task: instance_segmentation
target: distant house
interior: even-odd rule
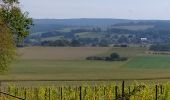
[[[145,38],[141,38],[141,41],[147,41],[149,39]]]

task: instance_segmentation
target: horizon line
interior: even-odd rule
[[[137,20],[141,20],[145,21],[150,20],[156,20],[160,21],[158,20],[163,21],[170,21],[170,19],[132,19],[128,18],[130,19],[118,18],[31,18],[34,19],[40,19],[53,20],[51,19],[58,20],[62,20],[75,19],[106,19],[119,20],[133,20],[131,21],[135,20],[133,21]]]

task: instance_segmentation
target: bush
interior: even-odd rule
[[[99,57],[95,56],[87,57],[86,60],[97,60],[110,61],[125,61],[129,59],[126,57],[120,57],[119,54],[115,53],[113,53],[108,57]]]
[[[124,48],[129,46],[125,44],[117,45],[119,44],[115,44],[114,47],[124,47]]]
[[[85,58],[88,60],[106,60],[106,57],[102,57],[92,56],[90,57]]]
[[[110,57],[112,60],[119,59],[120,55],[119,57],[119,54],[115,53],[112,53],[110,56]]]

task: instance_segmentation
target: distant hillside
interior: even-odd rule
[[[34,23],[37,24],[48,24],[57,25],[72,26],[107,26],[116,24],[121,23],[126,23],[131,22],[131,20],[119,19],[89,19],[83,18],[85,19],[81,18],[83,19],[34,19]]]
[[[25,39],[25,44],[29,45],[48,46],[106,46],[116,44],[140,44],[144,42],[140,40],[142,39],[140,38],[147,38],[147,41],[143,41],[147,44],[160,44],[169,43],[170,45],[170,21],[166,20],[135,20],[113,19],[34,19],[34,25],[31,30],[31,34]]]
[[[162,30],[167,31],[165,30],[170,30],[170,21],[169,20],[163,21],[159,20],[155,21],[157,20],[147,20],[149,21],[144,21],[134,22],[124,23],[120,23],[113,25],[112,24],[112,28],[122,29],[133,30],[149,30],[147,29],[152,30]]]
[[[68,26],[70,27],[71,26],[75,26],[73,27],[78,26],[108,26],[120,23],[126,23],[131,22],[130,20],[116,19],[34,19],[33,22],[34,20],[34,25],[31,30],[31,33],[42,32],[46,31],[45,32],[61,29],[60,28]]]
[[[121,26],[121,28],[125,28],[125,29],[129,28],[133,30],[140,29],[145,29],[150,28],[154,26],[156,26],[156,28],[163,29],[170,29],[170,21],[166,20],[134,20],[118,19],[94,19],[96,18],[90,19],[83,18],[81,19],[34,19],[34,25],[31,30],[31,33],[42,32],[46,32],[51,31],[58,30],[64,27],[79,27],[83,26],[100,27],[107,27],[113,25],[117,27],[118,28],[120,28],[116,26]],[[141,25],[143,26],[138,26]]]

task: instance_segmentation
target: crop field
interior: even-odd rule
[[[3,80],[13,80],[13,79],[17,80],[17,79],[21,80],[25,79],[26,80],[38,80],[42,79],[47,80],[80,80],[115,79],[124,79],[128,80],[139,79],[143,79],[170,78],[170,67],[169,56],[155,56],[147,53],[147,49],[143,48],[136,47],[122,48],[114,48],[108,47],[104,48],[94,47],[58,47],[30,47],[26,48],[22,48],[18,50],[19,54],[18,60],[12,63],[10,67],[9,72],[4,75],[0,75],[0,79]],[[88,61],[84,59],[87,58],[85,57],[98,55],[99,56],[105,56],[111,54],[112,52],[116,52],[120,54],[122,56],[128,57],[130,59],[127,61],[122,62],[120,61],[111,62],[103,61]]]
[[[168,100],[170,99],[169,95],[170,91],[170,84],[168,83],[161,84],[151,83],[153,84],[139,83],[135,82],[131,84],[125,84],[125,82],[123,82],[120,84],[113,83],[109,84],[91,85],[87,84],[76,86],[58,86],[46,87],[42,86],[38,87],[20,87],[11,84],[4,88],[1,88],[1,92],[2,90],[4,94],[0,95],[0,97],[4,100],[18,100],[14,98],[22,98],[19,100]]]
[[[127,63],[127,67],[131,68],[144,69],[169,69],[170,67],[170,56],[142,56],[140,57],[136,57],[132,59],[132,60]]]
[[[78,48],[70,47],[29,47],[31,48],[27,47],[29,48],[22,48],[18,50],[20,58],[18,59],[24,60],[22,59],[29,60],[83,60],[87,57],[90,56],[97,55],[109,52],[112,49],[110,48],[104,47],[106,48],[98,47],[94,48],[88,47],[76,47]]]

